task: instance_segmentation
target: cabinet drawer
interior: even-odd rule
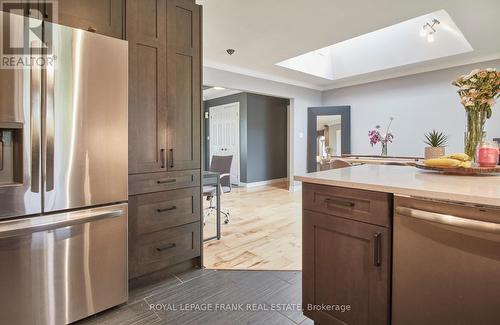
[[[130,230],[135,236],[157,231],[190,223],[200,221],[200,187],[182,189],[156,193],[139,195],[131,197],[129,202],[130,214],[129,222],[130,226]]]
[[[129,175],[129,195],[133,195],[156,192],[176,189],[181,188],[200,186],[200,180],[201,170],[191,170],[189,171],[169,172]]]
[[[304,183],[303,186],[303,208],[309,210],[337,216],[350,219],[387,227],[390,225],[390,215],[392,208],[391,194],[385,193],[368,191],[328,186]]]
[[[131,267],[131,277],[133,278],[165,268],[196,257],[200,255],[200,223],[196,222],[190,224],[140,236],[137,240],[133,258],[135,262]]]

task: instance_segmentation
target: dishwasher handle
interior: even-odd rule
[[[418,219],[422,220],[441,224],[460,228],[464,229],[480,231],[484,232],[500,234],[500,224],[489,222],[470,219],[455,216],[451,215],[443,214],[432,212],[416,209],[404,207],[396,207],[396,213],[404,216]]]
[[[118,217],[126,214],[126,209],[120,208],[113,209],[106,209],[94,211],[89,210],[75,213],[64,214],[53,216],[45,216],[37,217],[21,220],[7,221],[0,224],[0,239],[3,238],[15,237],[32,234],[36,232],[47,231],[70,226],[107,219]]]

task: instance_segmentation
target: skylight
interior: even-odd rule
[[[445,10],[441,10],[421,16],[356,37],[288,59],[276,65],[330,80],[335,80],[358,75],[395,68],[473,51],[473,49],[462,33]],[[439,24],[431,37],[423,37],[422,27],[433,20],[438,20]]]

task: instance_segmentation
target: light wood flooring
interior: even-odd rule
[[[298,306],[301,302],[301,272],[283,271],[230,271],[201,269],[179,274],[156,284],[131,291],[127,303],[78,322],[77,325],[141,325],[156,324],[189,325],[222,325],[245,324],[280,325],[313,325],[312,321],[303,315]],[[280,306],[288,308],[276,308],[272,306]]]
[[[204,252],[204,264],[207,268],[220,269],[276,270],[301,270],[302,263],[301,258],[301,192],[289,192],[286,183],[278,186],[268,186],[252,188],[233,188],[232,192],[221,196],[222,208],[231,210],[230,224],[222,224],[222,240],[213,240],[205,243]],[[205,237],[209,237],[215,233],[215,213],[206,219],[206,225],[204,229]]]

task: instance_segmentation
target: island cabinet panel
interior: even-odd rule
[[[320,324],[372,324],[387,324],[389,313],[389,245],[390,241],[388,228],[348,220],[319,213],[304,211],[303,216],[303,303],[305,310],[304,314]],[[333,305],[350,305],[350,311],[323,310]]]
[[[330,324],[389,324],[390,267],[391,256],[390,251],[391,239],[390,222],[383,226],[358,221],[358,215],[344,206],[330,207],[324,212],[308,210],[315,207],[314,202],[306,202],[314,195],[316,187],[304,183],[303,204],[303,298],[304,314],[319,324],[325,325]],[[352,198],[354,202],[370,202],[380,194],[368,192],[368,195],[356,197],[351,190],[343,190],[331,188],[335,195],[344,199]],[[390,213],[388,204],[385,208],[377,208],[378,217],[370,219],[378,223],[388,217]],[[343,311],[335,305],[347,305],[351,309]],[[374,201],[381,203],[382,196]],[[374,210],[363,215],[375,214]],[[327,191],[317,191],[324,195]],[[324,206],[313,210],[325,209]]]
[[[313,184],[304,184],[303,199],[303,205],[305,209],[355,220],[387,227],[390,223],[392,207],[392,195],[385,193],[345,188]]]

